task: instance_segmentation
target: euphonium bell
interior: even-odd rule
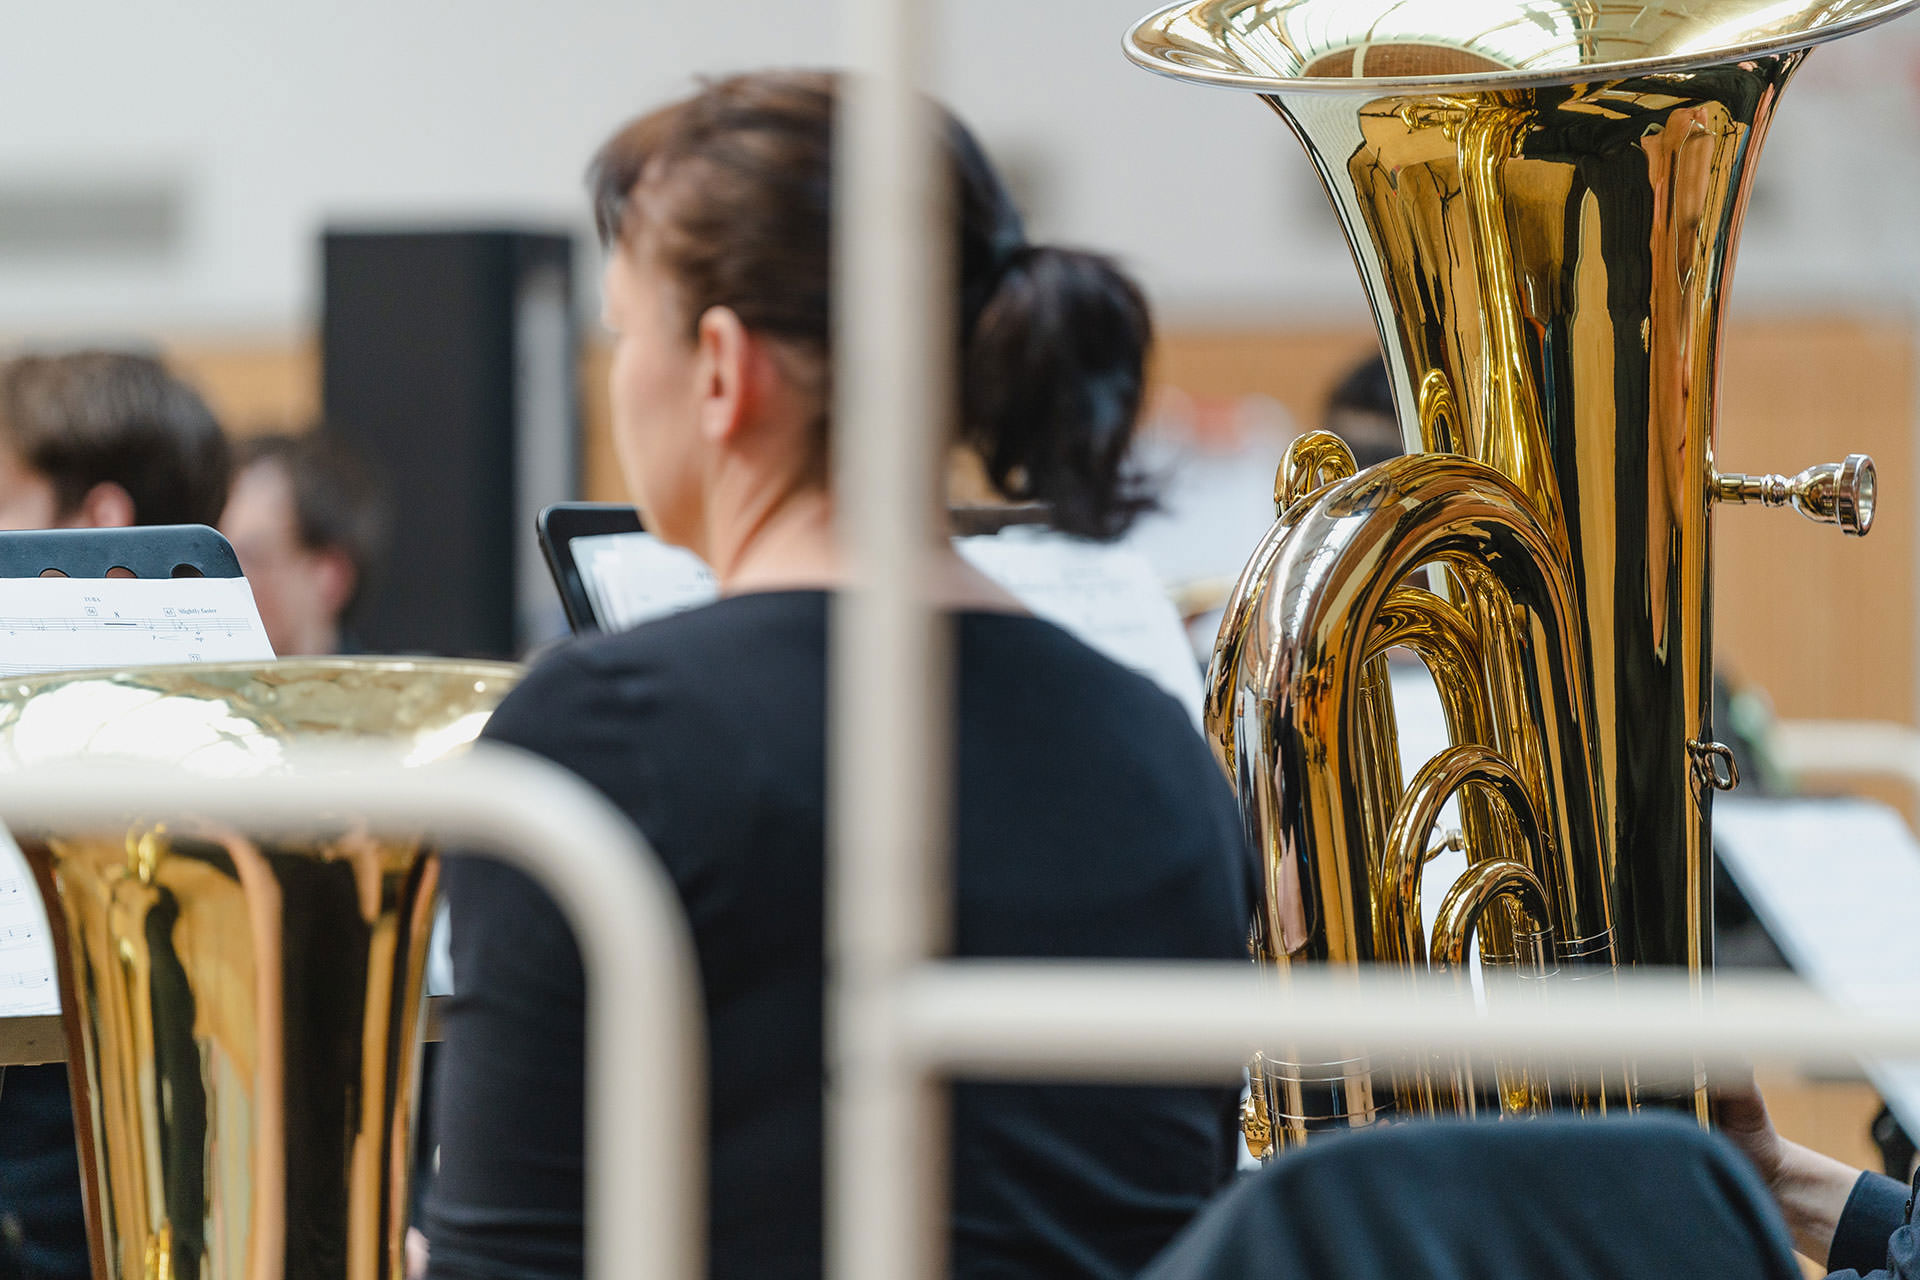
[[[311,839],[268,838],[206,822],[133,820],[100,831],[17,832],[44,898],[55,944],[93,1258],[99,1280],[396,1280],[401,1273],[415,1064],[437,860],[418,836],[368,830],[350,814],[316,814]],[[199,665],[12,679],[0,685],[0,771],[82,755],[146,760],[229,777],[275,772],[306,744],[345,741],[391,747],[395,769],[417,766],[465,748],[518,676],[504,663],[318,659],[259,665]]]
[[[1715,501],[1788,505],[1857,534],[1872,523],[1873,464],[1859,454],[1788,478],[1717,474],[1712,460],[1717,354],[1733,252],[1760,145],[1782,89],[1811,46],[1894,17],[1920,0],[1675,0],[1660,4],[1540,0],[1191,0],[1145,18],[1127,37],[1130,58],[1161,74],[1258,93],[1304,143],[1352,247],[1380,333],[1409,455],[1356,474],[1337,442],[1318,434],[1297,443],[1276,492],[1278,520],[1235,586],[1210,672],[1208,729],[1238,792],[1267,880],[1254,948],[1266,962],[1461,967],[1477,934],[1483,966],[1567,980],[1628,964],[1712,968],[1710,796],[1738,779],[1711,726],[1711,536]],[[1319,1125],[1363,1123],[1390,1109],[1473,1109],[1473,1083],[1430,1063],[1384,1070],[1356,1056],[1339,1063],[1256,1062],[1248,1135],[1255,1148],[1297,1140]],[[1525,1064],[1500,1065],[1502,1110],[1629,1105],[1662,1094],[1705,1114],[1701,1079],[1636,1083],[1628,1069],[1554,1082]],[[1454,746],[1402,780],[1384,653],[1409,648],[1435,675]],[[1427,939],[1418,894],[1441,806],[1456,793],[1469,870],[1445,900]]]

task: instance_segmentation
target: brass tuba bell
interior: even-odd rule
[[[401,1274],[415,1066],[437,860],[421,839],[369,830],[351,814],[316,815],[312,838],[272,838],[206,823],[116,820],[104,796],[101,831],[17,831],[40,886],[55,944],[95,1276],[103,1280],[395,1280]],[[11,679],[0,685],[0,773],[81,755],[152,761],[231,778],[277,772],[305,745],[347,741],[391,747],[395,769],[423,765],[466,747],[519,675],[511,665],[451,661],[311,659],[257,666],[212,664]]]
[[[1625,965],[1673,966],[1699,977],[1712,968],[1710,798],[1738,775],[1711,728],[1711,534],[1715,501],[1785,504],[1859,535],[1872,524],[1873,464],[1859,454],[1788,479],[1717,474],[1712,454],[1718,346],[1733,252],[1760,145],[1781,92],[1810,47],[1911,10],[1918,0],[1682,0],[1656,4],[1554,0],[1188,0],[1137,23],[1126,43],[1136,64],[1180,79],[1256,92],[1302,141],[1348,237],[1378,326],[1409,455],[1357,473],[1338,441],[1319,433],[1297,442],[1276,488],[1277,521],[1235,585],[1208,679],[1207,731],[1236,788],[1266,875],[1254,951],[1265,962],[1460,969],[1476,936],[1487,973],[1573,979]],[[1474,1081],[1443,1063],[1287,1062],[1282,1054],[1255,1061],[1247,1133],[1257,1155],[1325,1126],[1365,1123],[1392,1111],[1474,1110]],[[1702,1078],[1637,1082],[1630,1068],[1558,1079],[1522,1062],[1498,1068],[1501,1111],[1627,1106],[1662,1097],[1706,1115]],[[1453,745],[1403,780],[1384,654],[1411,649],[1435,676]],[[1447,894],[1428,939],[1418,896],[1442,805],[1457,794],[1468,871]]]

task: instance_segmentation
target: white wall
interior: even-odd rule
[[[587,253],[580,176],[593,147],[623,118],[687,87],[696,72],[834,61],[836,7],[825,0],[73,0],[7,4],[0,29],[0,190],[146,179],[177,184],[183,213],[176,250],[149,260],[97,261],[0,255],[0,329],[12,332],[292,329],[310,321],[315,300],[316,232],[325,221],[522,220],[579,227]],[[1295,143],[1263,107],[1243,96],[1164,81],[1133,68],[1119,55],[1120,36],[1149,0],[944,0],[939,85],[1036,198],[1038,231],[1117,252],[1143,275],[1169,319],[1356,320],[1362,314],[1350,267]],[[1763,203],[1743,250],[1741,302],[1906,300],[1920,276],[1912,219],[1920,197],[1920,26],[1914,19],[1817,53],[1787,100],[1766,162]]]

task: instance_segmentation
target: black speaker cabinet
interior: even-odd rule
[[[371,651],[512,658],[565,625],[534,536],[539,508],[577,496],[579,468],[578,341],[572,294],[572,241],[565,236],[512,230],[328,231],[323,235],[323,394],[326,419],[388,474],[395,497],[394,538],[388,566],[355,631],[361,647]]]

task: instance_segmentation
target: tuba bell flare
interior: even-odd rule
[[[1360,472],[1319,432],[1298,440],[1276,488],[1276,519],[1231,594],[1208,678],[1207,733],[1236,790],[1266,877],[1252,948],[1262,962],[1458,969],[1475,939],[1487,970],[1568,982],[1629,965],[1675,967],[1702,982],[1712,967],[1711,795],[1738,780],[1733,758],[1712,733],[1711,546],[1715,502],[1787,505],[1857,535],[1871,525],[1875,474],[1862,454],[1786,476],[1720,475],[1713,465],[1717,356],[1735,247],[1761,144],[1783,89],[1812,46],[1892,19],[1920,0],[1681,0],[1603,5],[1580,0],[1189,0],[1146,17],[1127,34],[1128,57],[1155,73],[1257,94],[1303,143],[1348,240],[1378,328],[1408,455]],[[1457,1065],[1297,1062],[1278,1053],[1255,1060],[1247,1130],[1256,1153],[1397,1111],[1474,1110]],[[1631,1066],[1551,1081],[1527,1064],[1498,1064],[1500,1110],[1518,1113],[1566,1103],[1583,1110],[1665,1100],[1706,1117],[1704,1079],[1637,1080]],[[1385,651],[1411,650],[1435,677],[1453,746],[1406,783],[1400,775]],[[1429,941],[1418,895],[1441,804],[1457,793],[1468,872],[1448,895]]]
[[[268,836],[213,824],[116,814],[104,796],[99,830],[15,832],[39,885],[54,941],[94,1274],[98,1280],[397,1280],[402,1275],[416,1066],[437,856],[418,836],[370,830],[350,814],[317,815],[311,837]],[[267,665],[207,664],[10,679],[0,690],[0,773],[80,755],[140,760],[235,778],[281,771],[303,746],[344,740],[391,747],[395,769],[415,767],[464,749],[519,675],[504,663],[369,659],[290,659]]]

